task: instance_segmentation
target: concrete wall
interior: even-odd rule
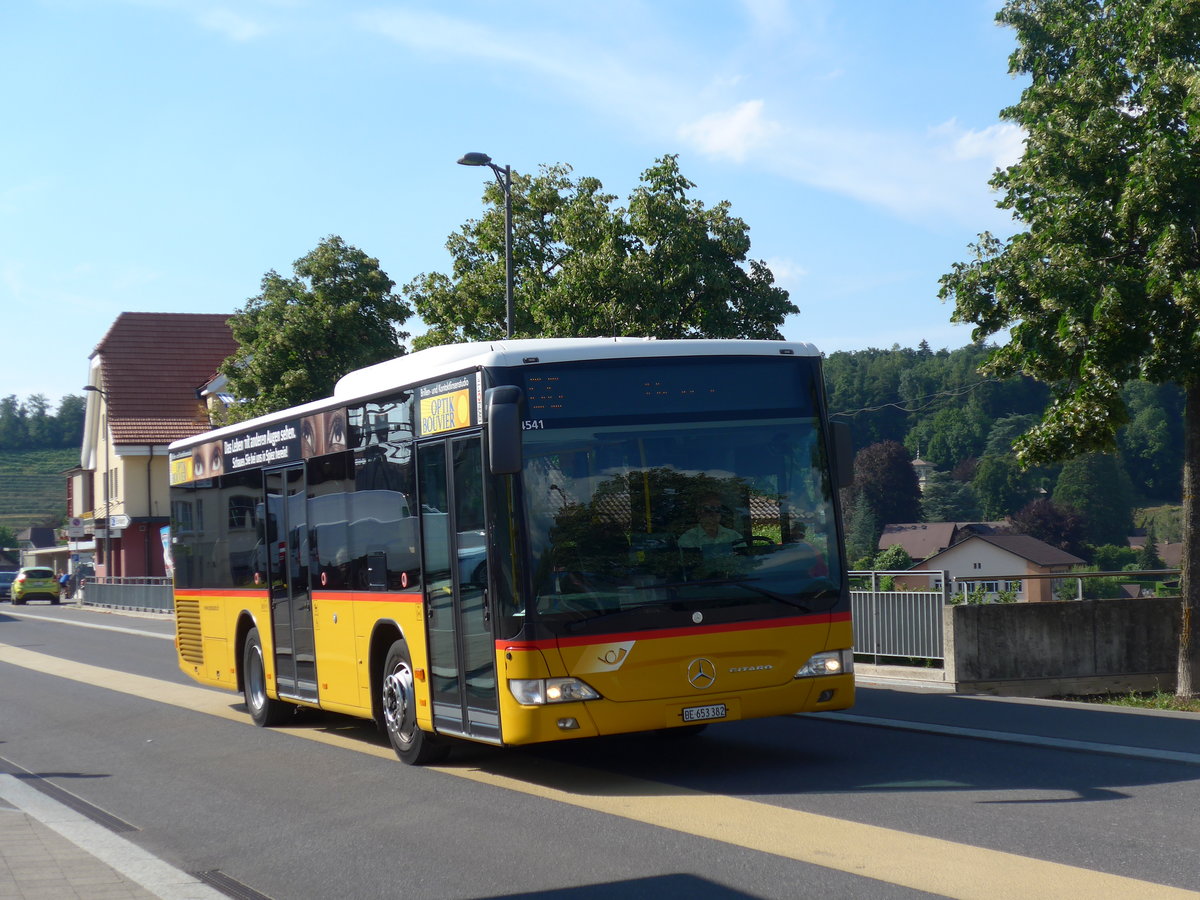
[[[1126,599],[954,606],[945,608],[945,681],[955,683],[958,690],[1016,696],[1044,696],[1160,689],[1174,691],[1182,602],[1177,598]]]

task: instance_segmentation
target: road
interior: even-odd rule
[[[691,740],[638,736],[506,751],[464,744],[445,765],[421,769],[403,766],[369,725],[338,716],[307,713],[282,729],[253,728],[237,696],[196,686],[176,668],[169,620],[36,605],[16,610],[0,605],[0,766],[33,774],[109,815],[125,838],[185,872],[217,873],[233,896],[291,898],[677,898],[1138,897],[1199,896],[1200,884],[1200,718],[1042,702],[975,698],[910,689],[862,686],[852,712],[722,724]]]

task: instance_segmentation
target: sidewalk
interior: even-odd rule
[[[172,867],[131,842],[25,783],[22,779],[0,771],[0,900],[167,900],[218,900],[227,896],[195,877]]]
[[[140,900],[157,897],[20,809],[0,800],[0,898],[16,900],[58,900],[62,898],[79,898],[83,900]]]

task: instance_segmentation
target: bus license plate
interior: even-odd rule
[[[727,709],[725,704],[715,704],[706,706],[683,708],[682,713],[682,720],[685,722],[690,722],[725,718],[727,714]]]

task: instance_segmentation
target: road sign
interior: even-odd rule
[[[128,527],[130,523],[130,517],[127,515],[113,515],[109,517],[109,527],[114,530],[121,530]]]
[[[72,517],[68,520],[67,531],[68,538],[78,538],[83,537],[86,532],[85,524],[83,519],[78,517]]]

